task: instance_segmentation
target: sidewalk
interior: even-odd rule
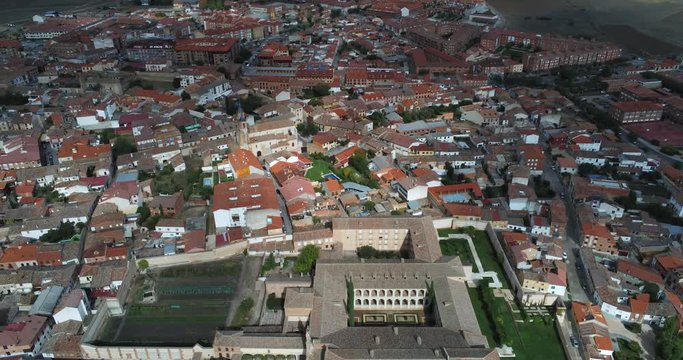
[[[480,258],[473,243],[472,239],[469,235],[465,234],[450,234],[446,237],[439,238],[441,239],[463,239],[467,240],[470,250],[474,259],[475,264],[477,271],[476,273],[473,273],[473,280],[481,280],[485,278],[489,278],[492,280],[488,287],[495,288],[502,288],[502,284],[498,278],[498,274],[494,271],[484,271],[482,263]]]

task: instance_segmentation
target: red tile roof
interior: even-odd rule
[[[612,237],[609,231],[606,226],[599,224],[589,223],[584,225],[583,223],[582,228],[584,235],[595,236],[597,237],[611,239]]]
[[[4,253],[0,259],[0,263],[6,263],[25,262],[37,260],[38,252],[38,247],[35,245],[25,245],[21,246],[12,246],[5,249]]]
[[[228,155],[228,160],[232,167],[235,172],[239,172],[250,167],[261,168],[262,167],[258,159],[251,151],[244,149],[239,148],[235,150]]]
[[[683,258],[677,256],[667,255],[661,255],[655,257],[656,262],[663,268],[667,271],[670,271],[679,268],[683,267]]]
[[[265,209],[279,209],[279,203],[277,199],[276,190],[274,185],[272,179],[265,177],[251,177],[223,183],[219,184],[214,187],[214,200],[213,211],[238,207],[256,208]]]
[[[623,260],[619,260],[617,266],[617,270],[619,273],[623,273],[639,279],[643,281],[647,281],[653,283],[662,285],[663,281],[662,277],[655,271],[642,265],[638,264],[628,261]]]
[[[475,205],[463,204],[453,203],[449,203],[444,205],[447,213],[451,216],[461,216],[478,217],[482,217],[482,210],[479,206]]]

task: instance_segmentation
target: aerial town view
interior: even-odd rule
[[[303,360],[509,359],[532,360],[683,360],[683,0],[2,0],[0,22],[0,359]]]

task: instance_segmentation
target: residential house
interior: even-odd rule
[[[172,217],[176,215],[181,213],[183,209],[184,200],[182,192],[171,195],[160,195],[153,198],[148,205],[150,210],[150,216],[163,216]]]
[[[105,190],[100,199],[100,204],[105,204],[110,203],[116,205],[119,211],[127,215],[134,214],[142,204],[142,194],[140,189],[138,186],[137,181],[128,181],[126,182],[114,182],[109,188]]]
[[[613,238],[606,226],[596,223],[589,223],[585,224],[582,224],[583,241],[582,246],[593,249],[594,251],[614,255],[617,251],[616,241]]]
[[[29,315],[14,322],[6,326],[0,333],[0,344],[3,348],[3,357],[21,357],[25,356],[32,357],[36,357],[47,340],[51,329],[51,319],[47,317],[36,315]]]
[[[178,238],[182,236],[185,232],[185,223],[183,219],[178,219],[162,218],[156,223],[155,231],[160,233],[162,238]]]
[[[267,216],[280,217],[281,211],[272,178],[256,176],[222,183],[215,186],[214,191],[213,212],[216,225],[217,233],[221,233],[232,227],[249,227],[254,230],[265,228],[267,224]]]

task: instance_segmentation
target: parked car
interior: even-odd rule
[[[574,336],[570,336],[570,340],[573,347],[578,348],[579,344],[577,340]]]

